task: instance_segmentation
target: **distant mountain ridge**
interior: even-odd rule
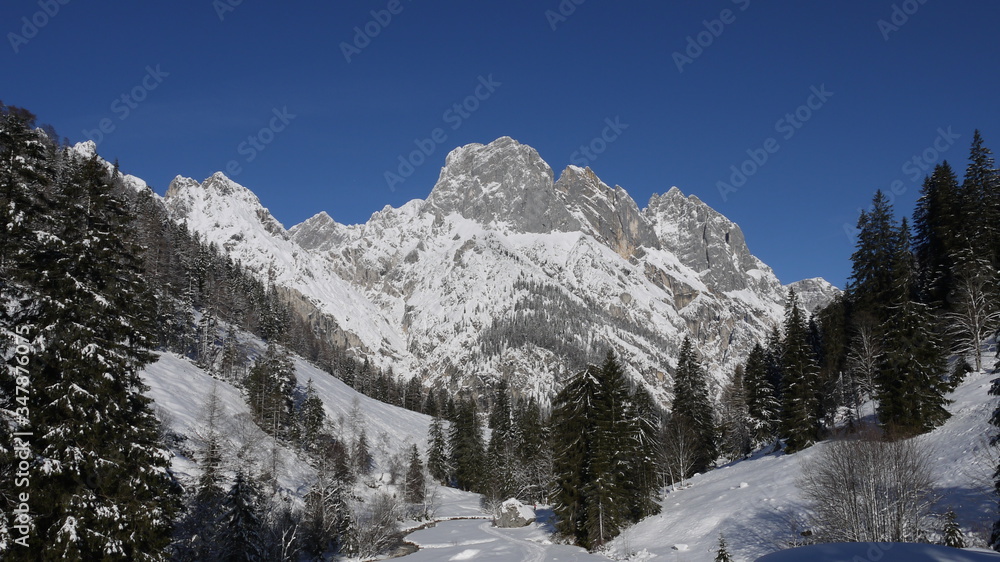
[[[750,253],[739,227],[694,196],[685,196],[676,186],[640,208],[623,188],[605,185],[590,168],[566,167],[558,178],[533,148],[505,136],[489,144],[472,144],[452,150],[428,199],[382,209],[363,224],[342,225],[323,212],[286,230],[251,192],[218,172],[203,182],[177,177],[163,199],[171,215],[265,279],[299,293],[320,311],[335,319],[351,347],[402,377],[420,376],[426,385],[478,391],[506,378],[516,392],[549,398],[566,375],[602,356],[608,345],[620,353],[632,372],[662,402],[669,398],[670,374],[681,339],[688,334],[697,343],[713,376],[722,378],[781,318],[787,290],[768,267]],[[815,278],[794,284],[808,309],[822,306],[839,292],[827,282]]]

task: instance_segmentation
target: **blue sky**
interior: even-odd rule
[[[996,32],[1000,3],[982,0],[851,0],[838,2],[738,0],[634,2],[599,0],[510,0],[502,2],[383,0],[331,3],[242,0],[86,3],[79,0],[6,0],[0,8],[5,44],[0,47],[0,100],[29,108],[71,141],[98,139],[100,153],[163,192],[176,174],[202,179],[228,167],[236,180],[252,189],[287,227],[323,210],[342,223],[363,222],[374,211],[428,195],[450,148],[506,135],[535,147],[556,172],[585,160],[607,184],[623,186],[643,207],[652,193],[677,185],[741,224],[752,251],[775,269],[783,282],[819,275],[842,287],[849,272],[853,242],[845,232],[877,189],[895,190],[897,214],[910,214],[925,168],[945,158],[963,171],[973,130],[978,127],[993,150],[1000,150],[1000,44]],[[401,183],[385,179],[420,143],[429,154]],[[604,133],[609,121],[620,123],[617,132]]]

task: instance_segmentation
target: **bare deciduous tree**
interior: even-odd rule
[[[377,493],[364,504],[356,506],[352,523],[350,546],[353,555],[363,559],[372,558],[386,551],[392,546],[395,536],[398,532],[398,521],[401,507],[398,499],[385,493]]]
[[[957,295],[953,311],[946,315],[949,332],[956,345],[955,351],[964,354],[971,354],[974,358],[976,371],[982,370],[983,346],[1000,324],[1000,309],[996,305],[996,296],[992,288],[992,279],[986,274],[980,273],[963,276],[958,280]]]
[[[663,465],[667,482],[675,486],[679,482],[690,476],[698,462],[701,451],[699,451],[699,440],[695,431],[687,423],[670,421],[665,424],[662,444],[663,458]]]
[[[933,482],[928,452],[914,440],[885,441],[871,434],[831,443],[804,464],[798,484],[810,508],[814,532],[819,540],[831,542],[903,542],[916,541],[926,527],[933,500]]]
[[[861,322],[850,345],[848,356],[848,367],[850,374],[850,400],[856,417],[859,421],[863,416],[861,405],[866,397],[870,396],[873,390],[875,377],[878,372],[884,351],[881,341],[870,322]]]

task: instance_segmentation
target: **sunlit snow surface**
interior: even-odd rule
[[[1000,562],[1000,554],[991,551],[979,550],[961,550],[936,545],[903,543],[836,543],[810,546],[787,550],[762,557],[757,562],[850,562],[855,561],[892,562]]]
[[[709,562],[714,560],[720,533],[724,535],[734,560],[750,560],[786,548],[804,528],[805,514],[796,484],[802,464],[827,445],[820,444],[794,455],[762,456],[735,463],[690,479],[678,490],[664,494],[662,514],[648,518],[626,531],[612,543],[611,556],[622,559],[644,549],[655,556],[654,560],[683,560],[689,562]],[[996,497],[992,491],[991,474],[997,463],[996,451],[987,445],[995,430],[987,422],[998,399],[988,394],[992,374],[971,374],[957,390],[947,397],[955,402],[948,407],[953,416],[945,425],[917,439],[931,450],[935,481],[942,496],[935,508],[938,513],[954,508],[960,525],[967,533],[971,530],[988,533],[988,528],[996,518]],[[784,560],[815,560],[811,558],[780,558]],[[992,357],[987,362],[988,371],[994,361]]]
[[[805,515],[795,483],[802,463],[827,445],[821,444],[792,456],[769,455],[738,462],[693,478],[663,496],[663,512],[628,529],[609,545],[608,553],[617,560],[713,561],[720,532],[725,536],[735,560],[751,560],[786,548],[801,530]],[[950,396],[952,417],[944,426],[918,439],[932,449],[935,476],[942,498],[937,507],[939,512],[953,508],[963,529],[983,533],[995,518],[996,502],[990,476],[996,464],[995,450],[986,445],[994,430],[987,422],[998,398],[988,395],[992,374],[973,374]],[[478,495],[447,488],[435,488],[434,514],[438,526],[414,532],[406,539],[422,547],[406,560],[607,560],[574,547],[550,544],[550,511],[539,510],[540,522],[522,529],[493,529],[480,509]],[[363,413],[366,427],[379,455],[394,454],[413,442],[425,449],[429,417],[363,397],[334,377],[302,361],[295,360],[296,374],[301,385],[311,378],[334,425],[349,417],[355,402]],[[192,437],[200,427],[203,404],[213,387],[231,417],[248,413],[238,389],[215,379],[182,357],[167,353],[142,373],[158,409],[166,412],[172,430]],[[315,475],[292,451],[283,451],[285,466],[280,485],[294,494],[302,494]],[[198,469],[188,458],[176,457],[173,470],[190,483]],[[912,560],[910,547],[902,546],[879,560]],[[802,560],[790,551],[776,561]],[[930,560],[974,560],[978,558],[926,558]],[[967,554],[957,551],[943,551],[955,556]],[[823,559],[810,555],[806,559],[815,562]],[[407,528],[414,528],[422,523],[409,522]],[[986,366],[992,369],[993,357]],[[982,560],[994,559],[980,554]],[[922,555],[935,549],[925,548]]]

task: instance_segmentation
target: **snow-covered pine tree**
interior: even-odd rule
[[[268,344],[265,354],[259,358],[249,372],[246,383],[247,400],[256,423],[274,437],[286,436],[292,424],[294,411],[294,400],[293,393],[295,386],[294,368],[287,352],[273,343]]]
[[[422,462],[416,445],[412,445],[408,468],[405,478],[405,502],[412,504],[422,504],[425,498],[425,484],[424,467]]]
[[[696,460],[689,474],[683,476],[688,477],[697,472],[702,472],[714,462],[718,454],[715,436],[715,414],[708,392],[707,377],[689,337],[685,337],[681,345],[676,372],[674,378],[674,396],[671,406],[670,423],[686,427],[696,436]]]
[[[724,536],[720,533],[717,547],[716,556],[714,560],[716,562],[732,562],[733,560],[728,550],[728,546]]]
[[[449,457],[445,435],[443,420],[438,417],[434,417],[429,428],[429,440],[427,452],[427,465],[430,475],[439,483],[447,483],[449,479]]]
[[[968,221],[965,229],[968,233],[968,239],[974,255],[988,259],[994,270],[1000,269],[1000,175],[991,150],[985,146],[981,133],[976,129],[970,149],[969,161],[961,189],[964,214]]]
[[[325,425],[326,417],[324,406],[314,387],[312,379],[308,379],[304,397],[298,413],[299,423],[299,435],[301,443],[304,449],[309,450],[315,446]]]
[[[759,447],[774,441],[780,415],[780,405],[770,379],[766,354],[764,349],[760,344],[756,344],[751,350],[747,358],[744,369],[744,391],[754,447]]]
[[[159,442],[159,423],[153,415],[138,371],[151,360],[153,300],[141,275],[139,250],[131,241],[128,229],[133,217],[120,197],[122,188],[95,157],[79,161],[64,152],[66,179],[58,185],[50,212],[58,219],[58,229],[48,232],[32,261],[38,273],[31,282],[38,303],[34,319],[32,422],[40,470],[34,474],[32,503],[38,514],[32,556],[88,559],[116,558],[138,560],[163,560],[173,516],[177,509],[179,490],[167,471],[169,455]]]
[[[885,322],[889,318],[888,308],[891,304],[889,298],[893,293],[894,276],[891,267],[887,267],[895,258],[897,247],[897,231],[893,216],[892,204],[880,189],[875,193],[870,210],[861,212],[857,225],[858,233],[855,252],[851,256],[852,270],[846,291],[856,319],[866,315],[872,316],[877,324]]]
[[[948,403],[944,396],[947,390],[947,364],[940,337],[936,331],[936,322],[928,306],[915,300],[915,280],[909,243],[909,231],[904,218],[897,233],[897,249],[892,262],[892,269],[895,276],[893,290],[889,297],[892,303],[891,316],[884,332],[883,341],[885,349],[875,383],[879,422],[887,428],[904,436],[926,432],[945,422],[950,415],[944,407]]]
[[[640,384],[631,392],[629,405],[624,414],[624,421],[626,425],[625,447],[623,451],[625,466],[625,491],[629,509],[628,521],[633,523],[660,511],[660,506],[657,500],[659,496],[659,482],[657,474],[657,462],[659,458],[659,427],[663,414],[647,390]]]
[[[234,482],[223,500],[223,511],[220,523],[219,540],[223,555],[223,560],[234,562],[261,562],[265,560],[264,551],[264,526],[262,520],[260,495],[252,480],[248,479],[242,472],[238,472]]]
[[[962,204],[961,194],[957,178],[950,165],[946,161],[935,166],[932,174],[925,179],[914,212],[914,239],[913,244],[918,268],[917,279],[921,301],[939,308],[947,307],[947,297],[954,284],[955,259],[959,251],[968,246],[966,214]]]
[[[451,465],[453,469],[455,485],[462,490],[477,491],[483,485],[482,470],[485,453],[482,432],[479,424],[477,410],[474,402],[470,398],[462,401],[457,405],[455,421],[451,425],[449,438],[451,457]]]
[[[785,439],[786,452],[796,452],[814,443],[819,437],[819,404],[817,398],[817,382],[819,370],[814,351],[808,339],[808,327],[799,305],[797,295],[790,289],[787,303],[784,330],[782,365],[784,387],[782,394],[782,411],[780,423],[780,436]]]
[[[956,513],[951,508],[944,514],[945,523],[942,534],[943,536],[943,545],[955,548],[966,548],[965,535],[957,521]]]
[[[575,540],[579,545],[589,545],[588,508],[584,488],[593,476],[588,460],[591,454],[596,426],[596,402],[600,377],[599,368],[591,366],[568,380],[563,388],[554,398],[552,420],[553,474],[555,482],[554,511],[558,518],[556,526],[560,533]]]

